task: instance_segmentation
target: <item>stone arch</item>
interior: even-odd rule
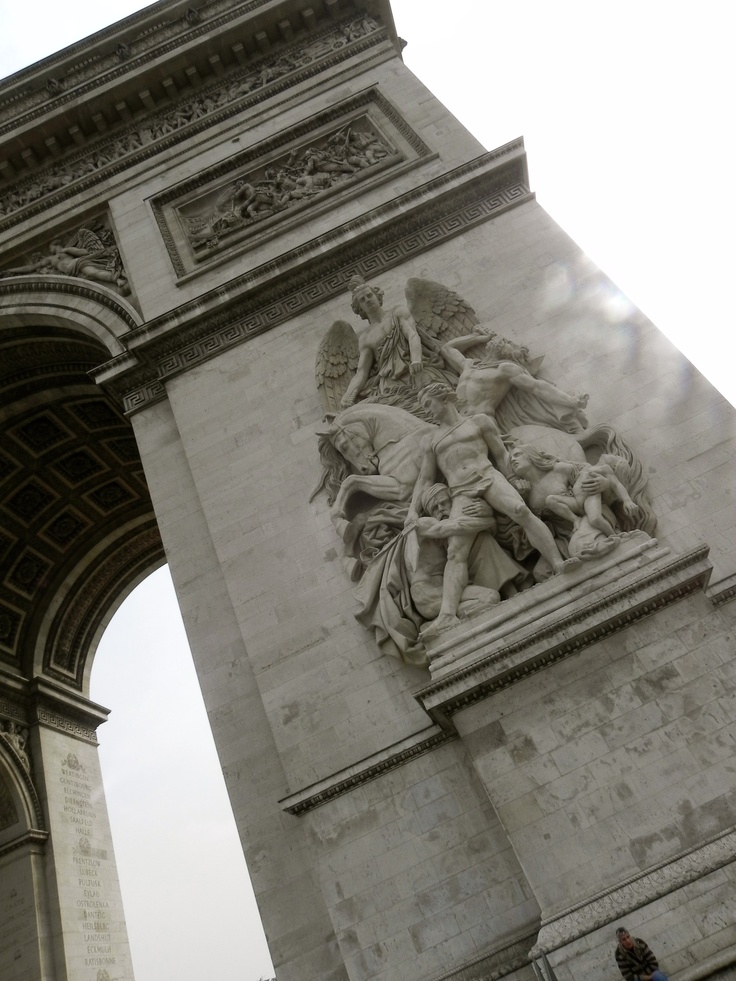
[[[0,330],[22,326],[63,326],[96,338],[107,348],[112,357],[125,352],[123,337],[126,332],[142,324],[142,319],[133,306],[112,290],[100,285],[94,285],[65,276],[23,276],[8,277],[0,282]]]
[[[92,379],[89,372],[126,352],[125,335],[142,322],[132,305],[109,289],[61,276],[18,276],[0,282],[0,424],[4,437],[0,460],[4,504],[0,512],[0,659],[29,680],[43,676],[83,694],[87,692],[92,656],[106,623],[132,588],[165,559],[132,428],[119,407]]]
[[[0,856],[15,849],[22,843],[31,839],[43,842],[47,836],[41,806],[30,773],[28,757],[9,734],[11,726],[22,727],[17,723],[0,720]]]

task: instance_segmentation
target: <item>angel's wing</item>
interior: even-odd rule
[[[359,348],[357,335],[351,325],[345,321],[339,320],[334,322],[325,335],[317,351],[315,370],[317,385],[327,413],[336,413],[341,409],[340,403],[356,370],[359,357]]]
[[[408,307],[417,325],[439,344],[443,344],[455,338],[473,333],[475,327],[479,322],[474,310],[463,298],[453,291],[438,283],[426,279],[412,278],[407,281],[405,292]]]
[[[88,253],[96,253],[104,251],[106,246],[98,235],[89,228],[83,227],[78,230],[67,244],[68,246],[85,249]]]

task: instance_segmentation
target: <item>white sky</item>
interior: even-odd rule
[[[513,3],[471,0],[393,0],[398,33],[409,42],[404,61],[490,150],[522,134],[525,138],[532,186],[542,207],[736,405],[736,383],[731,363],[734,329],[731,290],[736,210],[731,182],[736,169],[732,100],[734,87],[730,5],[720,0],[681,3],[676,0],[517,0]],[[149,578],[119,611],[100,648],[93,677],[93,698],[113,708],[112,720],[100,731],[108,800],[118,856],[137,981],[199,981],[216,976],[255,981],[272,968],[247,896],[247,878],[173,595],[164,570]],[[0,0],[0,76],[10,73],[144,6],[131,0],[35,2]]]

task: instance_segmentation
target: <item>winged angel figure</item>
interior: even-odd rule
[[[486,413],[495,417],[503,433],[522,425],[541,425],[569,432],[582,432],[587,424],[582,412],[588,395],[570,395],[536,376],[543,358],[531,359],[528,349],[512,342],[480,324],[473,308],[458,294],[439,283],[417,278],[408,279],[405,290],[406,303],[386,309],[383,305],[384,291],[357,276],[349,281],[353,311],[367,323],[356,331],[346,321],[336,321],[327,332],[317,352],[316,376],[326,412],[329,416],[361,400],[398,406],[430,422],[418,396],[422,388],[436,380],[456,388],[462,414]]]
[[[440,352],[444,344],[469,333],[479,323],[474,311],[457,293],[429,280],[409,279],[405,288],[406,303],[387,308],[383,306],[384,292],[378,287],[367,284],[360,276],[354,276],[347,286],[352,295],[352,309],[365,323],[356,330],[343,320],[336,321],[327,332],[318,350],[316,364],[317,381],[327,414],[333,414],[352,405],[359,399],[397,406],[425,419],[418,397],[421,388],[434,380],[449,383],[454,389],[459,373],[444,360]]]

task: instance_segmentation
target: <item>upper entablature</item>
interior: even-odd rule
[[[242,57],[273,43],[273,39],[289,39],[308,30],[325,18],[336,19],[350,7],[359,7],[386,23],[396,41],[389,4],[383,0],[291,0],[162,0],[11,75],[0,81],[0,132],[22,123],[27,115],[37,118],[96,88],[140,71],[162,60],[168,61],[179,52],[197,49],[209,64],[203,75],[219,72],[218,57],[222,58],[220,39],[232,32],[233,26],[246,33],[240,40],[231,42],[231,54],[225,60],[241,62]]]
[[[266,62],[283,52],[313,45],[316,38],[335,29],[349,31],[350,19],[368,15],[398,52],[399,48],[388,0],[209,0],[194,4],[185,0],[164,0],[12,76],[0,85],[0,198],[0,220],[26,210],[26,206],[66,188],[95,171],[105,170],[137,148],[150,157],[157,130],[170,139],[174,131],[184,139],[185,130],[215,109],[231,108],[243,95],[240,79],[259,70],[260,83],[247,86],[252,97],[257,89],[265,99],[275,75]],[[148,118],[154,120],[151,128],[143,125]],[[89,159],[79,164],[80,153]]]

